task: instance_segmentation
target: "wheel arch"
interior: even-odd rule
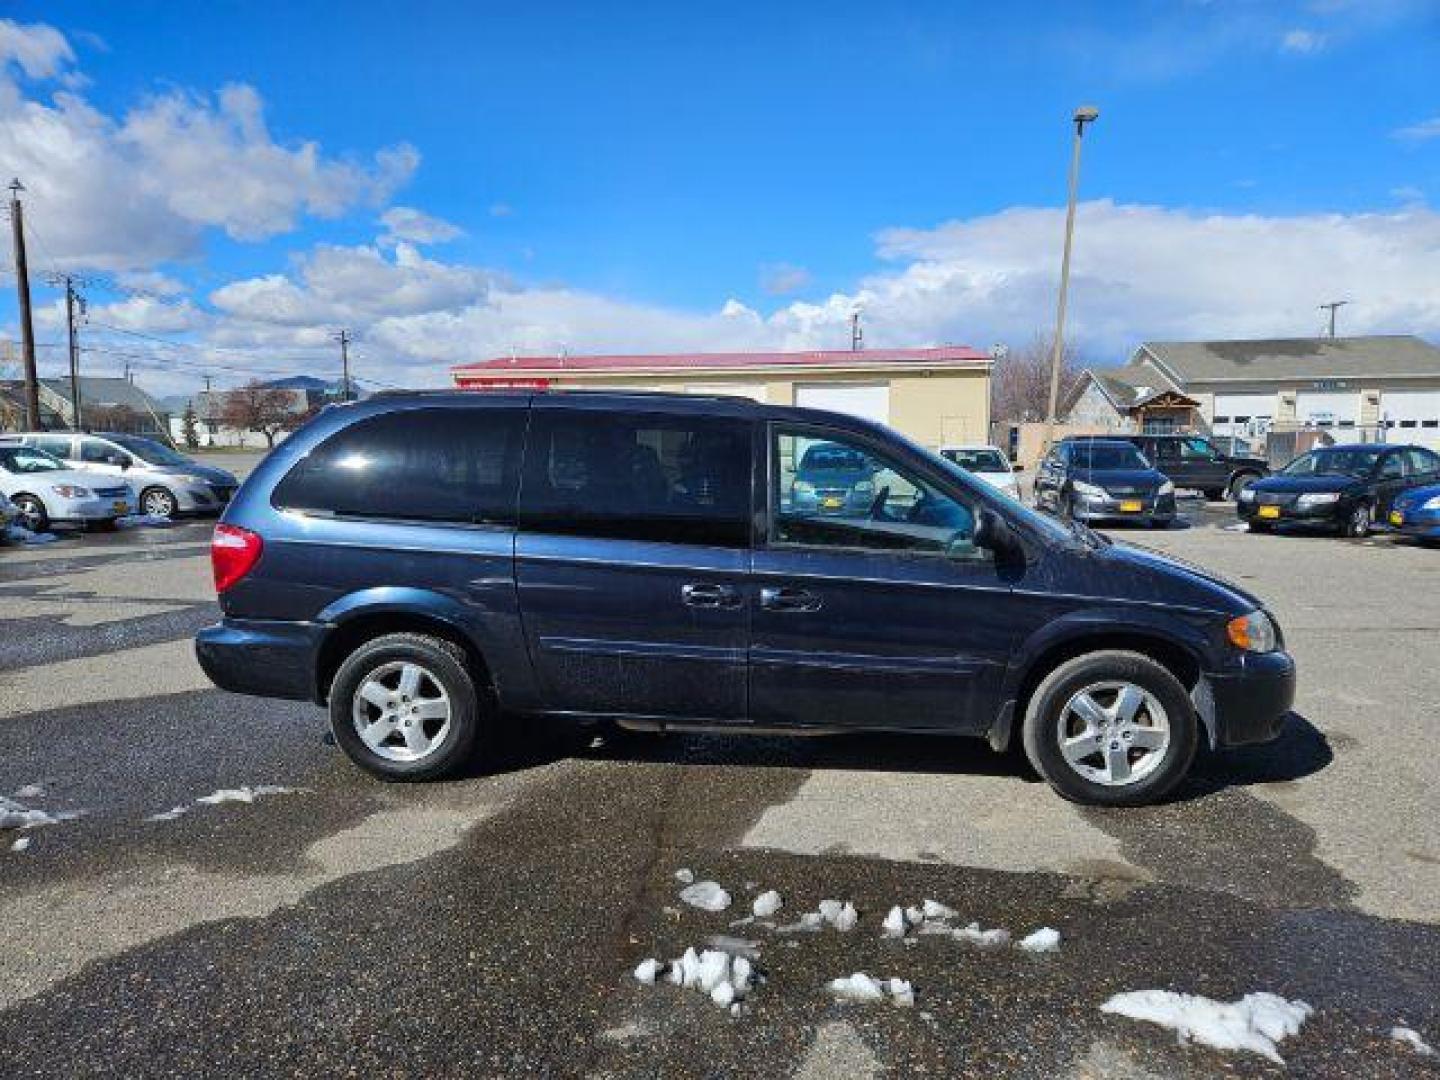
[[[1006,750],[1012,745],[1034,692],[1044,678],[1062,664],[1079,656],[1100,651],[1130,651],[1149,657],[1171,672],[1192,696],[1204,693],[1203,663],[1197,647],[1179,636],[1157,627],[1138,623],[1114,626],[1085,623],[1058,630],[1022,653],[1022,660],[1007,674],[1005,700],[989,734],[990,744],[998,751]],[[1213,743],[1215,719],[1209,710],[1197,707],[1197,714]]]
[[[314,689],[316,704],[326,704],[334,677],[345,658],[366,642],[387,634],[402,633],[422,634],[446,640],[462,650],[478,687],[493,690],[494,683],[490,667],[483,652],[471,636],[453,616],[434,607],[421,607],[402,604],[379,606],[357,606],[334,618],[330,629],[326,634],[316,655]]]

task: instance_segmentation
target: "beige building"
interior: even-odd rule
[[[455,386],[466,389],[614,389],[738,395],[775,405],[821,408],[859,416],[889,425],[928,447],[987,441],[990,421],[990,356],[965,346],[929,348],[799,352],[505,357],[454,366],[451,371]]]

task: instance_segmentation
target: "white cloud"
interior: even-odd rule
[[[760,273],[760,283],[765,292],[775,296],[786,295],[801,290],[811,282],[812,276],[806,268],[785,263],[762,265]]]
[[[1285,32],[1281,38],[1280,45],[1281,51],[1286,53],[1306,55],[1320,52],[1326,47],[1328,39],[1324,34],[1312,30],[1296,28]]]
[[[1418,143],[1440,138],[1440,115],[1427,119],[1405,127],[1400,128],[1391,133],[1393,137],[1405,142]]]
[[[526,286],[484,269],[429,260],[402,243],[392,259],[375,247],[318,248],[285,273],[232,283],[211,296],[223,316],[206,339],[272,356],[333,353],[328,329],[345,324],[360,330],[366,376],[406,385],[443,385],[451,363],[522,353],[844,348],[850,314],[857,302],[866,310],[867,339],[871,345],[1020,342],[1047,328],[1053,316],[1064,213],[1060,208],[1017,208],[924,229],[889,229],[878,237],[878,255],[891,266],[817,302],[795,301],[761,312],[733,300],[705,311],[675,309],[559,286]],[[1068,331],[1087,359],[1122,361],[1139,339],[1306,335],[1318,331],[1317,303],[1332,295],[1352,296],[1346,327],[1351,332],[1412,332],[1440,336],[1440,213],[1419,206],[1386,213],[1278,217],[1207,213],[1101,201],[1079,207]]]
[[[380,221],[387,229],[386,235],[381,238],[382,243],[393,243],[397,241],[405,241],[417,244],[434,244],[447,242],[464,235],[464,231],[452,223],[410,207],[397,206],[391,208],[381,215]]]
[[[49,26],[0,21],[0,161],[29,187],[27,220],[36,238],[36,261],[109,270],[145,269],[198,254],[204,230],[214,227],[239,240],[258,240],[294,229],[301,216],[336,217],[356,206],[384,202],[418,165],[418,152],[404,144],[380,150],[368,163],[328,157],[314,141],[283,145],[267,130],[259,93],[244,84],[225,86],[215,98],[179,90],[149,98],[118,118],[99,111],[75,90],[74,54],[65,38]],[[27,95],[30,83],[58,80],[60,86],[48,101]]]

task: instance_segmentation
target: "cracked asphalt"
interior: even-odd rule
[[[628,737],[579,747],[514,736],[502,769],[433,785],[385,786],[352,768],[326,739],[325,715],[308,705],[251,700],[210,689],[189,656],[189,634],[212,617],[203,521],[0,551],[0,794],[40,785],[24,804],[78,817],[29,831],[22,853],[0,832],[0,1076],[937,1076],[1104,1077],[1440,1075],[1440,1065],[1387,1037],[1401,1023],[1440,1046],[1440,771],[1432,752],[1440,650],[1440,553],[1400,544],[1228,533],[1225,508],[1190,505],[1191,528],[1122,536],[1212,567],[1263,595],[1281,618],[1301,670],[1297,712],[1273,746],[1206,756],[1174,802],[1144,810],[1088,811],[1059,801],[1014,758],[946,738]],[[1284,1068],[1256,1055],[1180,1045],[1171,1031],[1098,1011],[1113,992],[1167,988],[1229,1000],[1264,989],[1313,1004],[1315,1015],[1279,1048]],[[720,932],[753,940],[766,979],[735,1018],[692,992],[636,984],[629,972],[644,957],[670,958]],[[878,923],[889,907],[930,897],[1018,936],[1045,925],[1063,932],[1059,954],[983,951],[945,937],[882,940]],[[862,918],[854,933],[789,934],[731,923],[766,888],[784,895],[783,922],[829,898],[853,900]],[[855,970],[914,982],[915,1009],[835,1004],[822,987]],[[709,915],[678,902],[679,867],[721,882],[736,897],[732,910]],[[247,784],[290,789],[245,803],[196,804],[197,796]]]

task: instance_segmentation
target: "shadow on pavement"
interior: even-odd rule
[[[1215,751],[1204,750],[1198,755],[1189,780],[1174,797],[1180,800],[1205,796],[1226,788],[1297,781],[1321,771],[1332,763],[1335,756],[1328,738],[1305,717],[1293,711],[1287,715],[1280,737],[1268,744]]]

